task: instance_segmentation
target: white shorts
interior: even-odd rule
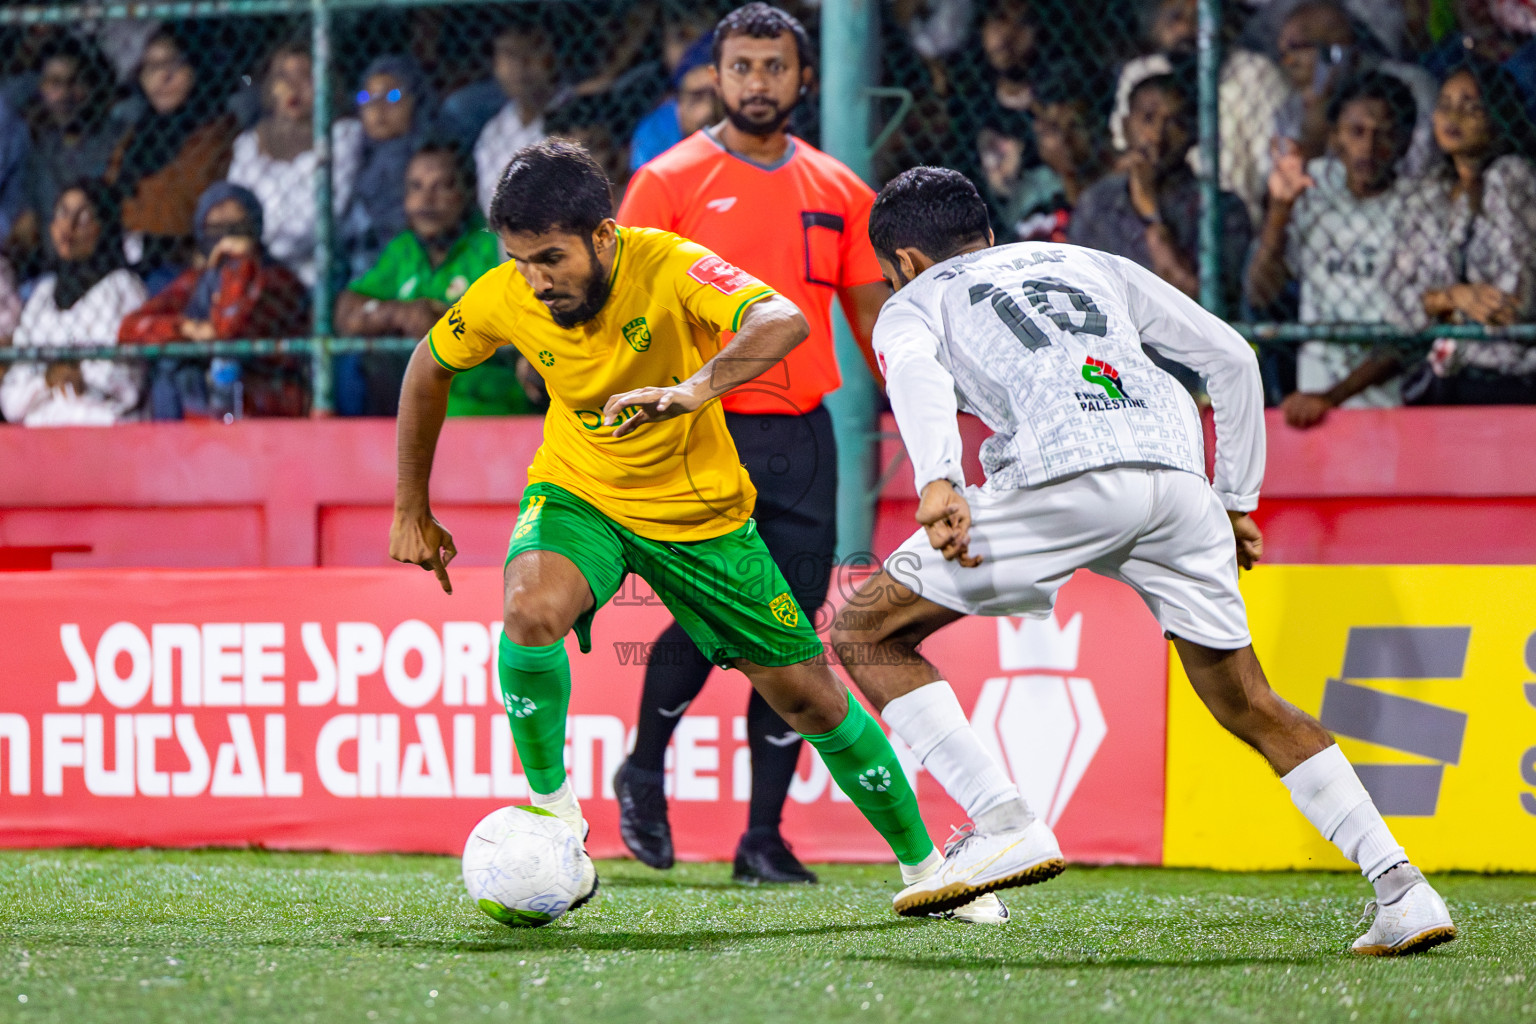
[[[885,560],[885,568],[896,579],[924,598],[964,614],[998,616],[1019,614],[1043,617],[1052,610],[1058,589],[1081,567],[1128,584],[1140,595],[1166,632],[1213,649],[1237,649],[1250,644],[1245,605],[1239,591],[1235,541],[1228,516],[1205,479],[1192,473],[1162,468],[1117,467],[1092,471],[1037,487],[993,492],[974,487],[964,489],[972,514],[970,553],[983,557],[981,565],[967,569],[931,547],[925,532],[920,529]]]

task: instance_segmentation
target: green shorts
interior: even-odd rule
[[[727,667],[738,657],[766,667],[794,664],[822,655],[825,651],[807,616],[798,605],[751,520],[728,534],[703,541],[667,542],[640,537],[567,490],[549,483],[534,483],[524,491],[506,562],[527,551],[553,551],[571,560],[584,576],[594,596],[594,607],[576,620],[575,627],[582,653],[590,652],[592,616],[617,593],[631,571],[647,582],[699,648],[713,663]]]

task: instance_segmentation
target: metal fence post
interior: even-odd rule
[[[312,414],[327,415],[333,411],[331,354],[328,343],[332,330],[331,292],[333,220],[331,176],[331,102],[330,7],[329,0],[312,0],[313,141],[316,163],[313,187],[316,206],[314,263],[316,275],[312,290],[313,340],[311,350]]]
[[[822,148],[867,181],[871,171],[870,130],[870,99],[865,90],[872,84],[875,34],[875,0],[825,0],[821,14],[821,52],[820,56]],[[869,549],[873,525],[875,496],[871,493],[875,467],[872,438],[875,416],[874,389],[863,358],[840,311],[834,317],[834,344],[843,380],[841,387],[825,399],[834,423],[839,469],[837,553],[840,560]]]
[[[1206,309],[1219,316],[1225,315],[1221,274],[1220,149],[1219,124],[1219,90],[1222,55],[1221,48],[1222,0],[1199,0],[1198,17],[1198,122],[1201,175],[1200,181],[1201,211],[1198,241],[1200,289],[1200,301]]]

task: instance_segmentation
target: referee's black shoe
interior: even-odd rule
[[[654,869],[670,869],[674,863],[674,850],[663,783],[663,773],[646,771],[632,766],[627,759],[614,774],[613,785],[619,808],[619,821],[621,836],[626,846],[637,859]]]
[[[811,884],[817,883],[818,877],[803,865],[790,849],[776,827],[750,829],[743,835],[735,855],[732,879],[737,883],[751,885],[770,883],[788,883]]]

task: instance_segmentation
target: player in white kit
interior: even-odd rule
[[[985,204],[967,178],[953,171],[917,167],[887,184],[873,207],[869,234],[895,294],[881,312],[872,338],[921,497],[918,530],[852,598],[833,629],[832,643],[859,688],[972,820],[929,878],[910,877],[895,906],[903,914],[943,911],[989,891],[1047,880],[1066,868],[1057,841],[975,735],[943,674],[915,650],[924,637],[964,615],[1049,614],[1060,586],[1080,567],[1126,582],[1139,593],[1173,642],[1194,689],[1221,724],[1268,759],[1304,816],[1357,865],[1376,890],[1371,927],[1351,947],[1357,954],[1413,953],[1456,937],[1445,903],[1406,857],[1334,740],[1316,720],[1273,693],[1253,652],[1237,576],[1262,555],[1262,535],[1246,514],[1256,508],[1265,459],[1261,388],[1256,358],[1237,332],[1151,272],[1126,259],[1074,246],[1038,243],[993,246]],[[1206,481],[1200,416],[1186,391],[1146,356],[1144,345],[1206,377],[1218,436],[1214,488]],[[975,413],[995,432],[980,449],[987,482],[966,486],[956,410]]]

